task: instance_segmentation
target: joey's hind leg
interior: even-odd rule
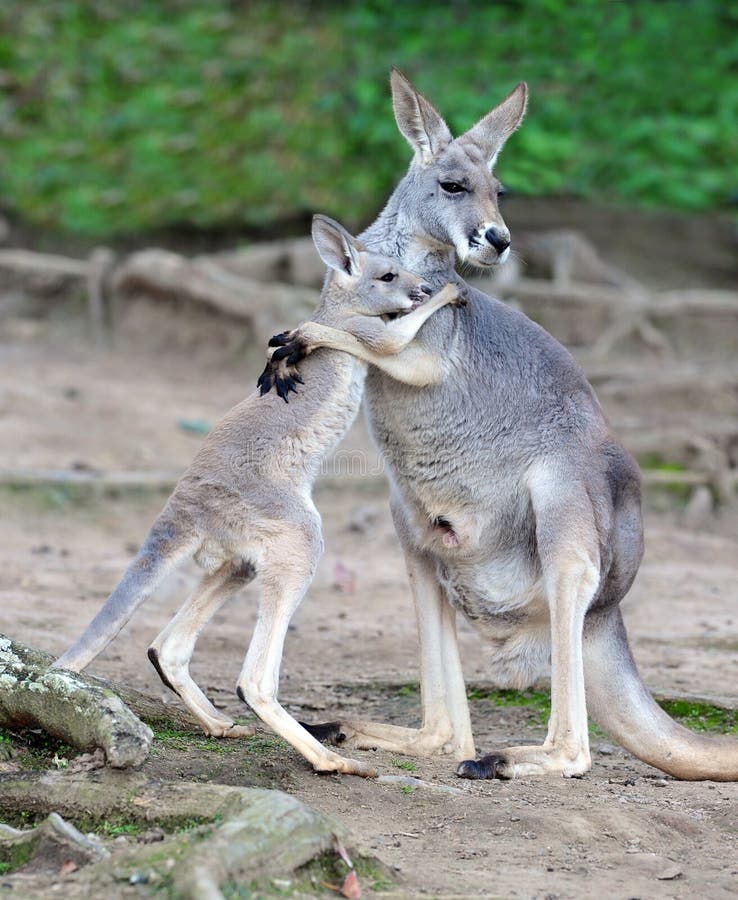
[[[405,557],[416,610],[420,645],[422,725],[420,729],[356,720],[346,720],[312,727],[311,732],[321,739],[361,749],[380,748],[391,752],[420,757],[448,754],[459,760],[474,753],[474,747],[468,706],[456,635],[455,614],[437,580],[434,566],[426,556],[409,552]]]
[[[235,738],[253,735],[255,730],[249,726],[236,725],[231,718],[217,710],[194,681],[189,673],[189,664],[198,637],[203,628],[215,613],[230,596],[254,578],[255,572],[252,564],[244,563],[238,568],[228,561],[216,572],[203,577],[199,586],[149,648],[148,655],[164,684],[176,693],[198,721],[207,735]]]
[[[318,526],[314,531],[308,528],[301,533],[293,530],[280,536],[274,535],[260,563],[260,572],[263,582],[263,592],[255,628],[237,687],[238,696],[250,706],[264,723],[298,750],[318,772],[338,772],[371,777],[376,773],[369,765],[343,757],[326,748],[312,736],[280,705],[277,698],[280,667],[287,628],[312,579],[321,551],[321,540]]]
[[[569,777],[582,775],[591,768],[583,660],[583,630],[585,614],[596,594],[600,578],[599,547],[592,506],[586,491],[572,479],[565,491],[543,472],[531,478],[531,497],[536,518],[536,535],[551,623],[551,711],[547,736],[543,745],[510,747],[477,760],[465,760],[457,769],[458,776],[470,778],[500,778],[555,773]]]

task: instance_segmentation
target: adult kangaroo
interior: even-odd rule
[[[462,760],[457,774],[473,779],[551,773],[575,776],[590,770],[587,712],[630,752],[667,773],[682,779],[738,780],[738,743],[696,735],[671,720],[653,700],[634,666],[619,607],[635,576],[643,553],[638,466],[613,435],[593,391],[574,359],[555,339],[521,313],[470,287],[465,309],[445,307],[424,324],[416,339],[418,346],[445,356],[448,373],[440,383],[423,387],[404,385],[371,366],[365,393],[370,427],[388,465],[393,518],[404,550],[418,622],[420,645],[422,727],[417,729],[349,720],[316,727],[314,733],[361,748],[378,747],[414,755],[449,753]],[[369,249],[399,257],[403,266],[421,275],[434,288],[462,279],[454,271],[454,258],[484,269],[505,261],[511,237],[497,207],[501,186],[492,173],[496,157],[525,114],[527,90],[523,83],[465,134],[454,139],[442,117],[397,69],[390,78],[396,122],[416,154],[407,172],[376,221],[360,236]],[[524,688],[551,670],[551,709],[547,738],[541,746],[516,746],[475,759],[469,714],[455,630],[456,609],[462,612],[492,647],[490,677],[502,687]]]

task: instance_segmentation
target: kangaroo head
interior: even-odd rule
[[[323,295],[323,302],[340,304],[343,312],[351,312],[357,315],[376,316],[395,314],[411,310],[424,301],[432,292],[420,277],[400,267],[396,259],[366,250],[363,245],[339,224],[326,216],[318,215],[313,217],[312,232],[313,241],[321,258],[330,270],[328,283]]]
[[[405,182],[408,189],[403,197],[403,215],[412,220],[422,234],[431,240],[454,248],[459,259],[483,268],[504,262],[509,254],[510,233],[499,212],[498,201],[503,189],[492,171],[500,150],[522,120],[527,102],[527,85],[522,82],[497,106],[468,131],[455,140],[443,119],[432,105],[397,69],[392,69],[391,81],[394,112],[398,127],[416,153]]]

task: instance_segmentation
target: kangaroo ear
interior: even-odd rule
[[[332,269],[355,276],[361,271],[359,252],[362,248],[353,236],[337,222],[323,215],[314,215],[312,223],[312,237],[316,248],[323,262]]]
[[[394,113],[399,129],[418,155],[423,163],[427,163],[452,141],[452,135],[445,122],[433,106],[410,82],[398,69],[393,67],[391,71],[391,84]]]
[[[490,169],[494,166],[498,155],[507,140],[520,124],[525,113],[528,95],[528,90],[525,82],[521,82],[501,103],[485,116],[458,140],[465,142],[472,142],[480,148],[489,160]]]

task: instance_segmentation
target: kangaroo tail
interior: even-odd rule
[[[688,780],[738,781],[738,741],[701,735],[693,732],[672,720],[653,699],[640,677],[629,648],[625,627],[618,606],[607,610],[592,612],[585,621],[584,644],[584,669],[588,711],[594,720],[626,749],[640,759],[676,778]]]
[[[153,526],[136,557],[127,568],[121,580],[78,640],[58,659],[53,663],[53,667],[79,672],[88,666],[117,635],[130,619],[138,607],[153,594],[166,575],[197,549],[199,541],[195,536],[182,535],[170,520],[160,518]]]

